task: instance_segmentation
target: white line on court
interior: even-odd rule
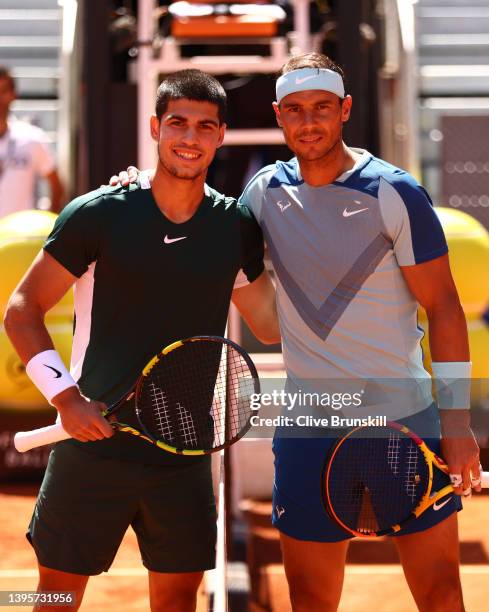
[[[366,566],[360,565],[358,566],[347,566],[346,571],[347,574],[356,575],[383,574],[402,574],[402,567],[399,565],[370,565]],[[462,575],[489,575],[489,565],[464,565],[459,568]]]
[[[402,569],[400,565],[394,564],[377,564],[373,565],[348,565],[346,569],[346,573],[352,575],[373,575],[371,574],[383,575],[402,574]],[[106,573],[100,574],[103,576],[126,577],[147,576],[147,570],[141,566],[137,568],[115,568]],[[38,574],[37,569],[13,569],[11,570],[0,570],[0,579],[31,578],[37,578]],[[482,565],[462,565],[460,569],[462,575],[489,575],[489,563]],[[276,574],[283,573],[283,566],[276,564],[267,567],[267,572]]]
[[[402,567],[397,564],[371,564],[367,565],[346,565],[346,575],[371,575],[375,574],[380,575],[385,575],[402,574]],[[489,567],[488,563],[483,565],[463,565],[459,568],[462,575],[489,575]],[[267,566],[266,573],[279,574],[283,573],[283,567],[278,564]]]

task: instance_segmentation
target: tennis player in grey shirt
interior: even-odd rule
[[[294,159],[263,168],[251,180],[239,201],[251,210],[262,227],[277,279],[277,300],[288,385],[298,388],[307,380],[393,379],[410,381],[421,389],[407,414],[405,406],[390,418],[408,418],[412,429],[427,428],[431,431],[429,445],[447,461],[456,492],[422,514],[401,536],[394,538],[410,590],[420,610],[460,611],[464,609],[459,573],[457,511],[461,508],[460,495],[480,490],[479,450],[470,427],[469,393],[460,392],[454,404],[437,407],[422,383],[431,379],[423,364],[417,316],[418,303],[428,314],[435,385],[447,380],[469,380],[471,369],[465,318],[450,271],[445,237],[427,192],[408,174],[363,150],[348,147],[342,140],[343,125],[351,115],[352,99],[345,91],[342,69],[324,55],[313,53],[295,56],[284,65],[276,87],[275,114]],[[282,549],[293,609],[302,612],[336,610],[340,601],[349,536],[328,517],[322,504],[320,483],[324,463],[334,439],[330,437],[283,436],[279,430],[274,438],[275,474],[273,497],[273,523],[280,531]],[[449,477],[442,474],[437,486],[449,483]]]

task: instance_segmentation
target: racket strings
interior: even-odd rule
[[[399,471],[400,465],[399,466],[400,455],[400,436],[396,433],[390,432],[389,435],[388,452],[387,457],[389,466],[395,476],[399,475]]]
[[[379,527],[370,492],[368,486],[362,485],[360,493],[359,491],[361,501],[360,512],[359,530],[364,531],[367,529],[376,531]]]
[[[410,439],[406,453],[406,476],[405,485],[406,493],[413,502],[416,498],[416,490],[419,484],[418,467],[419,452],[416,444]]]
[[[422,498],[425,491],[428,468],[421,450],[411,439],[403,433],[383,428],[362,428],[342,440],[328,466],[325,496],[326,504],[338,520],[349,529],[362,534],[377,534],[394,526],[406,519]]]
[[[152,382],[150,383],[151,395],[151,401],[152,407],[155,417],[155,424],[162,438],[174,441],[174,434],[171,419],[170,421],[166,398],[164,392]]]
[[[214,399],[211,412],[214,422],[214,431],[216,439],[216,446],[221,446],[238,435],[248,423],[251,415],[250,398],[255,389],[253,377],[243,356],[231,346],[224,345],[215,387]]]
[[[183,437],[184,443],[186,447],[197,447],[198,443],[198,438],[193,419],[191,413],[185,409],[185,407],[178,402],[176,407],[178,418],[179,419],[181,436]]]
[[[151,437],[183,450],[214,450],[241,436],[248,427],[252,412],[250,397],[255,391],[256,380],[245,359],[233,346],[214,341],[196,341],[183,344],[160,359],[153,367],[137,392],[138,417],[143,428]]]

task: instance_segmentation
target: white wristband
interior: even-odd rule
[[[51,405],[51,399],[66,389],[73,386],[78,386],[68,371],[56,350],[47,350],[39,353],[32,357],[26,366],[26,372],[36,386],[46,398]]]
[[[472,368],[472,362],[432,362],[432,367],[433,375],[439,408],[444,410],[449,409],[470,409],[471,374]]]

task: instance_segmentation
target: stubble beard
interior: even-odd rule
[[[307,149],[305,153],[293,151],[296,155],[299,163],[310,164],[318,163],[323,162],[332,156],[335,152],[337,152],[341,149],[343,140],[342,137],[342,130],[340,130],[339,134],[333,143],[325,150],[320,151],[316,153],[311,152],[308,156]]]
[[[182,180],[187,180],[191,181],[196,179],[203,174],[202,170],[182,170],[177,167],[166,162],[162,157],[158,146],[157,150],[158,154],[159,163],[163,170],[175,178]]]
[[[183,171],[177,168],[166,164],[162,164],[164,169],[173,177],[182,180],[189,180],[189,181],[197,179],[202,173],[200,171],[196,172],[187,171]]]

